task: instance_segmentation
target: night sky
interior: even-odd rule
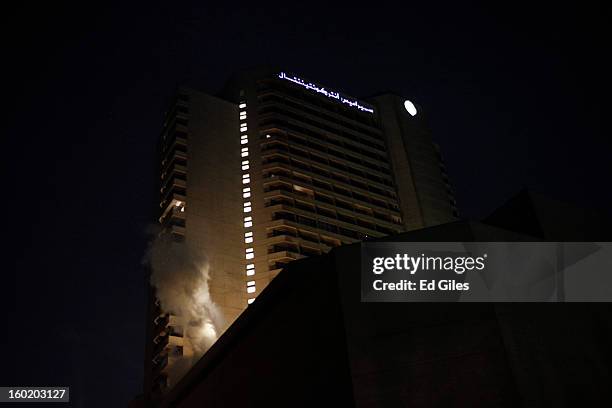
[[[48,2],[44,5],[29,3],[3,15],[5,99],[3,167],[10,183],[4,193],[9,223],[4,232],[12,260],[4,274],[16,276],[9,334],[16,368],[4,371],[1,385],[70,385],[74,407],[122,407],[141,390],[144,346],[145,280],[141,261],[147,243],[146,228],[155,218],[155,144],[160,132],[164,109],[177,85],[184,84],[215,93],[234,71],[265,64],[275,65],[359,98],[387,90],[406,96],[427,110],[434,139],[441,145],[462,216],[480,219],[524,186],[586,207],[606,208],[612,200],[609,165],[612,156],[603,141],[603,89],[609,45],[604,39],[604,26],[610,22],[602,5],[566,6],[508,2],[501,5],[477,6],[401,2],[402,7],[358,8],[355,4],[334,8],[287,2],[271,7],[252,2],[246,9],[235,2],[222,2],[223,6],[166,1],[164,6],[83,2],[77,3]]]

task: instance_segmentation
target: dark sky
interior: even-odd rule
[[[215,93],[233,71],[271,63],[355,96],[366,96],[386,89],[404,95],[427,109],[434,140],[441,144],[462,215],[480,219],[523,186],[589,207],[605,208],[611,201],[609,161],[612,156],[603,142],[603,89],[609,45],[604,38],[609,16],[599,4],[566,6],[508,2],[487,7],[420,2],[401,2],[401,7],[320,6],[313,3],[287,2],[272,7],[252,2],[245,8],[234,2],[221,2],[222,6],[210,6],[203,2],[165,2],[165,6],[84,2],[76,3],[24,4],[17,10],[3,14],[6,100],[3,167],[10,180],[4,201],[9,205],[6,239],[17,245],[9,250],[16,261],[9,272],[15,272],[14,326],[10,330],[18,366],[1,385],[71,385],[75,407],[122,407],[141,389],[144,336],[144,275],[140,262],[146,246],[146,227],[153,220],[155,196],[154,151],[166,102],[178,84],[188,84]]]

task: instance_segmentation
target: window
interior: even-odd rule
[[[312,190],[302,187],[298,185],[293,185],[293,187],[296,193],[312,198],[314,196],[314,192]]]
[[[246,274],[247,276],[251,276],[255,275],[255,265],[252,263],[246,265]]]

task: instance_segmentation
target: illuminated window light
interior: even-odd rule
[[[247,184],[250,183],[250,178],[246,178],[248,179],[243,179],[242,182],[243,184]]]
[[[254,224],[250,221],[246,221],[248,222],[244,222],[244,227],[247,228],[254,226],[252,225]]]
[[[249,201],[247,203],[246,201],[243,205],[245,208],[247,206],[251,206],[251,202]]]
[[[256,290],[256,288],[252,286],[251,287],[247,287],[247,293],[254,293]]]
[[[249,164],[249,160],[244,160],[240,163],[243,165],[247,165]]]
[[[239,118],[241,120],[245,120],[247,119],[247,115],[245,114],[241,114]]]
[[[239,108],[242,109],[246,108],[247,104],[246,106],[246,103],[243,102],[239,104]]]
[[[247,113],[247,111],[242,111],[238,112],[242,115],[242,114],[246,115]]]
[[[181,201],[177,201],[175,204],[175,206],[179,207],[182,203]]]
[[[250,216],[246,216],[245,218],[244,216],[244,221],[252,221],[252,217]]]
[[[247,254],[245,255],[245,259],[250,260],[248,259],[252,259],[254,258],[254,254],[252,253]]]
[[[248,170],[250,167],[247,163],[246,165],[242,165],[241,169],[244,170]]]
[[[248,143],[248,139],[244,139],[239,142],[242,144],[246,144]]]
[[[248,152],[249,148],[247,147],[245,147],[240,150],[243,152]]]
[[[243,139],[247,139],[248,137],[248,135],[241,135],[241,141]]]
[[[251,197],[251,193],[249,192],[245,192],[247,193],[243,193],[243,198],[249,198]]]
[[[241,157],[248,157],[249,155],[249,153],[247,152],[242,152],[241,155]]]
[[[247,276],[254,276],[255,274],[255,270],[251,269],[252,270],[247,270],[246,273]]]
[[[255,286],[256,284],[254,280],[250,280],[252,281],[247,281],[247,286]]]
[[[249,298],[247,301],[247,302],[249,305],[253,303],[255,299],[256,298]]]
[[[252,231],[250,232],[245,232],[244,235],[246,237],[251,237],[253,236],[253,232]]]
[[[244,213],[248,213],[252,211],[252,207],[244,207],[243,211]]]
[[[252,237],[248,237],[244,239],[244,241],[246,244],[253,243],[253,239]]]
[[[242,177],[243,179],[250,178],[250,177],[249,173],[246,173],[242,175]]]
[[[252,263],[246,265],[246,269],[254,269],[255,267],[256,266]]]
[[[267,134],[266,133],[266,137],[267,139],[271,138],[271,135]]]
[[[245,250],[246,253],[250,253],[254,252],[254,249],[251,247],[247,248]]]

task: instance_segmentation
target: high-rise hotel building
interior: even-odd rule
[[[289,261],[326,252],[339,245],[452,221],[457,217],[455,203],[438,147],[432,142],[421,106],[395,94],[384,94],[361,100],[289,72],[261,70],[242,73],[232,78],[218,95],[213,96],[191,89],[180,89],[166,116],[161,138],[161,179],[160,222],[166,232],[205,255],[210,265],[210,291],[212,299],[221,309],[228,325],[247,307]],[[168,358],[184,351],[179,328],[173,328],[172,318],[152,302],[150,329],[148,388],[164,387]]]

